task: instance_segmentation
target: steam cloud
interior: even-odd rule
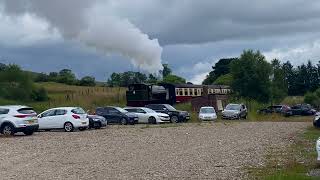
[[[117,53],[130,59],[133,65],[151,73],[159,72],[158,70],[162,69],[161,60],[162,48],[159,44],[157,39],[150,39],[149,36],[143,33],[134,25],[127,20],[114,16],[103,9],[104,4],[103,1],[95,0],[22,0],[24,1],[2,0],[4,7],[5,13],[11,16],[16,16],[23,15],[27,13],[34,15],[48,22],[52,28],[58,29],[62,36],[66,39],[73,40],[77,40],[100,51],[107,53]]]

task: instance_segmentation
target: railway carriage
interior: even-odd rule
[[[158,85],[136,84],[129,85],[128,90],[126,94],[127,100],[127,106],[144,106],[148,104],[170,104],[172,105],[178,103],[182,103],[189,102],[192,98],[199,97],[204,95],[213,94],[227,94],[231,92],[229,86],[219,85],[203,85],[183,84],[179,84],[159,83]]]

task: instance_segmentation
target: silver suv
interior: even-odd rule
[[[0,133],[4,135],[13,135],[18,132],[22,132],[26,135],[31,135],[36,131],[38,130],[39,126],[37,117],[37,113],[32,108],[25,106],[21,106],[15,105],[17,106],[0,106]]]
[[[224,110],[222,112],[222,118],[225,119],[240,119],[242,118],[246,119],[247,117],[247,109],[245,105],[243,104],[228,104]]]

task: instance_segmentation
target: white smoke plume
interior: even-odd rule
[[[134,25],[126,19],[115,16],[105,11],[106,1],[94,0],[12,0],[0,0],[0,5],[3,4],[5,13],[10,16],[19,16],[27,14],[30,14],[42,19],[49,23],[51,28],[57,29],[66,40],[76,40],[107,54],[116,53],[131,59],[132,64],[140,69],[151,73],[155,73],[162,69],[161,60],[162,48],[159,44],[157,39],[150,39],[148,35],[144,33]]]

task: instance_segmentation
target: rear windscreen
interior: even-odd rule
[[[9,110],[10,109],[0,109],[0,114],[8,114]]]
[[[18,113],[25,114],[35,114],[36,112],[32,109],[34,108],[22,108],[16,111],[20,112]]]
[[[70,111],[73,113],[76,114],[86,114],[86,112],[81,108],[77,108]]]

